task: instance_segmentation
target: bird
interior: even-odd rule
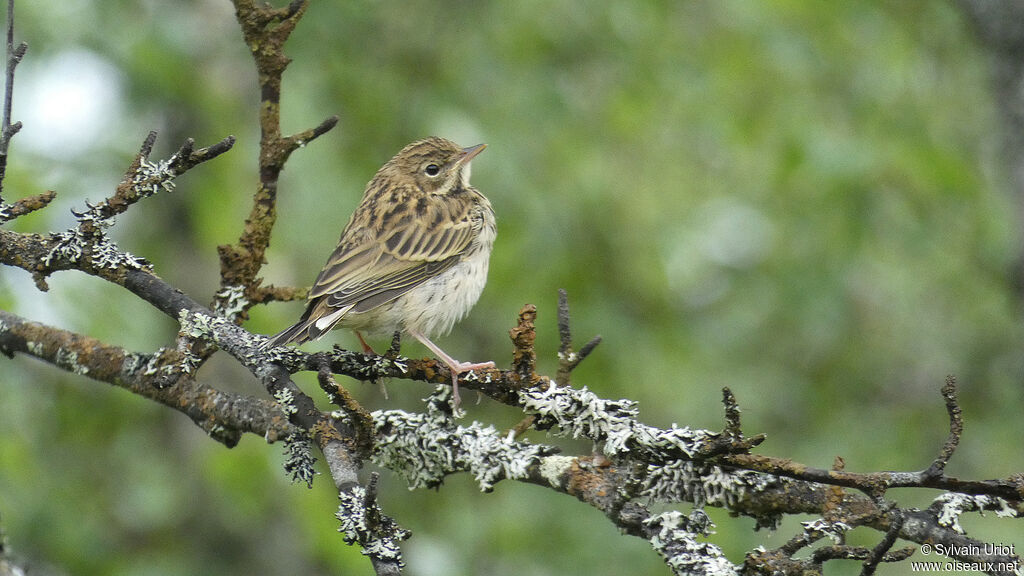
[[[448,333],[475,305],[486,283],[490,256],[497,233],[495,213],[488,199],[470,184],[471,162],[486,147],[486,143],[464,148],[449,140],[433,136],[408,144],[376,172],[343,230],[336,248],[330,255],[309,292],[305,311],[298,322],[270,338],[264,348],[316,340],[334,328],[353,328],[367,352],[372,352],[360,332],[377,335],[401,332],[416,338],[451,370],[454,407],[459,407],[458,375],[469,371],[496,367],[493,362],[473,363],[456,361],[430,339]]]

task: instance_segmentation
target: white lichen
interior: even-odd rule
[[[547,481],[550,486],[557,488],[561,487],[566,476],[569,470],[578,459],[570,456],[550,455],[541,459],[540,468],[540,475]]]
[[[719,547],[711,543],[698,541],[696,537],[708,534],[711,525],[703,511],[698,509],[688,517],[677,511],[669,511],[644,520],[644,525],[657,529],[650,541],[656,552],[663,557],[674,574],[683,575],[697,574],[709,576],[733,576],[738,574],[738,568],[728,561]]]
[[[817,519],[812,521],[802,522],[801,524],[809,541],[813,541],[821,537],[827,537],[836,545],[843,544],[845,533],[853,528],[852,526],[840,521],[831,522],[824,519]]]
[[[51,266],[54,259],[64,259],[74,264],[79,262],[83,253],[83,247],[86,241],[76,228],[60,233],[51,233],[50,240],[56,242],[44,258],[42,263],[47,267]]]
[[[179,312],[178,321],[181,328],[181,332],[189,337],[197,339],[206,337],[210,335],[218,319],[202,313],[196,312],[191,312],[187,309],[183,308]]]
[[[289,416],[298,412],[298,408],[294,405],[295,397],[291,390],[284,388],[282,388],[275,391],[273,395],[283,413],[287,416]]]
[[[373,457],[374,462],[403,476],[411,489],[433,487],[441,484],[447,474],[465,471],[472,473],[482,491],[490,491],[499,480],[525,478],[531,465],[539,462],[541,457],[551,451],[550,447],[512,441],[493,427],[474,422],[468,426],[456,426],[449,414],[442,409],[450,399],[451,387],[439,386],[435,394],[428,398],[428,408],[426,414],[410,413],[399,410],[372,412],[378,440]]]
[[[248,300],[245,296],[245,290],[244,286],[238,285],[230,285],[222,288],[215,294],[215,298],[212,310],[220,316],[227,318],[233,318],[245,311],[248,304]]]
[[[679,460],[668,463],[648,466],[643,480],[641,495],[659,502],[678,502],[687,501],[725,507],[730,507],[748,497],[750,493],[758,493],[786,482],[786,479],[750,471],[736,470],[726,472],[718,466]]]
[[[173,179],[177,176],[170,168],[171,163],[176,159],[176,155],[169,159],[154,163],[143,157],[132,178],[133,188],[139,196],[144,197],[152,196],[162,190],[173,193],[175,186]]]
[[[317,473],[314,467],[316,460],[313,454],[310,442],[308,437],[292,434],[285,439],[284,446],[284,454],[286,458],[284,469],[291,477],[292,483],[301,482],[305,483],[307,487],[312,488],[313,480]]]
[[[142,362],[141,358],[143,355],[135,353],[127,353],[124,357],[121,368],[121,373],[130,379],[136,372],[139,368]]]
[[[137,257],[126,251],[119,250],[115,244],[105,237],[92,245],[91,259],[94,267],[113,270],[123,267],[127,269],[143,269],[149,267],[149,263],[145,259]]]
[[[55,356],[55,364],[72,372],[79,375],[84,375],[88,374],[89,370],[88,366],[83,365],[78,362],[78,352],[62,347],[58,347]]]
[[[1017,517],[1017,512],[1006,500],[1000,497],[981,495],[970,495],[954,493],[945,493],[933,500],[933,507],[938,506],[937,521],[940,526],[947,527],[960,534],[965,533],[958,521],[963,512],[976,511],[983,515],[985,509],[995,510],[996,515],[1000,517]]]
[[[398,357],[391,361],[392,365],[398,369],[402,374],[406,374],[408,371],[407,362],[408,364],[408,359],[403,357]]]
[[[397,562],[399,567],[403,566],[399,542],[409,537],[410,533],[400,528],[389,518],[384,515],[375,501],[367,503],[367,490],[361,486],[355,486],[339,493],[340,504],[336,517],[341,523],[338,529],[347,544],[360,544],[364,555]]]
[[[635,402],[626,399],[610,400],[600,398],[586,388],[560,387],[550,384],[520,391],[520,401],[525,411],[539,416],[541,425],[549,423],[559,426],[560,433],[574,438],[585,437],[600,443],[606,456],[615,456],[638,449],[647,454],[661,459],[677,457],[680,453],[691,457],[718,435],[709,431],[679,427],[674,424],[666,431],[637,422],[638,409]]]
[[[143,376],[153,376],[162,368],[161,359],[167,348],[160,348],[155,353],[142,357],[146,359],[143,365]]]
[[[560,360],[564,362],[573,363],[578,360],[578,355],[576,352],[572,352],[566,353],[562,351],[557,352],[557,356]]]
[[[120,250],[97,226],[91,233],[85,233],[79,228],[72,229],[59,233],[50,233],[50,239],[54,244],[43,259],[44,266],[48,267],[52,265],[55,260],[63,260],[72,265],[83,264],[85,255],[89,255],[88,262],[93,268],[115,270],[122,267],[129,269],[149,269],[149,264],[145,259],[136,257],[128,252]],[[104,225],[109,225],[109,221],[103,221]],[[80,221],[83,216],[79,215]]]

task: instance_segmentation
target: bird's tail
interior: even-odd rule
[[[297,323],[268,339],[262,348],[266,350],[291,343],[299,344],[317,339],[332,329],[351,306],[339,310],[325,309],[317,303],[312,303]],[[329,310],[331,313],[324,314]]]
[[[308,319],[304,319],[268,339],[262,348],[266,350],[292,343],[300,344],[320,337],[325,332],[316,329],[315,322]]]

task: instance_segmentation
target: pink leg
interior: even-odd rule
[[[363,350],[365,354],[376,354],[372,347],[365,341],[361,333],[357,330],[354,331],[360,342],[362,346]]]
[[[458,387],[458,375],[465,372],[481,369],[486,369],[495,368],[494,362],[473,363],[457,361],[446,353],[424,335],[417,331],[409,330],[407,332],[418,340],[429,349],[441,360],[448,366],[452,373],[453,399],[454,405],[457,409],[461,402]]]

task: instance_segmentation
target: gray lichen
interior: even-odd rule
[[[658,554],[662,556],[675,575],[735,576],[739,569],[729,561],[719,547],[711,543],[698,541],[697,536],[706,536],[710,531],[711,525],[705,513],[698,509],[688,517],[677,511],[669,511],[649,518],[644,521],[645,525],[656,529],[655,533],[650,539],[652,546]]]
[[[410,489],[432,487],[442,484],[445,475],[465,471],[472,473],[482,491],[490,491],[499,480],[525,478],[531,465],[539,462],[541,457],[554,451],[551,447],[517,442],[509,439],[493,427],[474,422],[468,426],[457,426],[445,408],[450,400],[451,387],[439,386],[429,399],[426,414],[410,413],[399,410],[372,412],[377,440],[373,458],[374,462],[403,476],[409,484]]]
[[[388,517],[384,515],[375,501],[368,501],[366,488],[360,486],[355,486],[339,493],[340,504],[336,517],[341,523],[338,529],[344,536],[344,541],[349,544],[359,543],[364,555],[395,561],[402,567],[401,553],[399,542],[409,537],[411,533],[400,528]]]
[[[73,265],[82,264],[85,254],[89,256],[88,262],[93,268],[116,270],[122,267],[128,269],[149,269],[149,264],[145,259],[137,257],[125,251],[120,250],[98,227],[92,233],[85,233],[79,227],[59,233],[50,233],[50,240],[54,243],[43,260],[43,264],[48,267],[52,265],[55,259],[65,261]]]
[[[665,503],[691,502],[700,505],[707,505],[732,509],[742,503],[755,499],[757,495],[769,490],[785,490],[788,483],[793,482],[788,479],[751,471],[739,470],[726,471],[717,466],[696,462],[678,460],[663,464],[647,466],[640,484],[640,495],[653,501]],[[774,529],[780,520],[780,516],[767,515],[757,518],[758,526]]]
[[[316,459],[313,455],[312,448],[308,437],[296,434],[291,434],[284,441],[284,454],[286,458],[284,469],[290,476],[293,483],[300,482],[306,483],[307,487],[312,488],[313,480],[317,473],[314,467]]]
[[[45,349],[42,343],[34,341],[26,341],[26,347],[29,353],[35,356],[40,357],[45,353]]]
[[[140,159],[139,167],[135,171],[132,178],[133,190],[141,197],[149,197],[162,190],[173,193],[175,186],[174,180],[176,173],[169,168],[176,159],[176,155],[171,158],[154,163],[145,158]]]
[[[89,371],[88,367],[80,364],[78,361],[78,355],[76,351],[67,349],[63,347],[59,347],[56,352],[55,357],[55,364],[58,366],[78,375],[86,375]]]
[[[687,461],[675,461],[661,465],[648,465],[642,485],[641,495],[659,502],[678,502],[687,501],[727,507],[731,507],[748,496],[751,492],[758,493],[787,481],[782,478],[754,472],[739,470],[725,471],[717,466]]]
[[[213,307],[213,311],[219,315],[228,318],[232,318],[244,312],[249,302],[245,295],[245,290],[244,286],[236,285],[222,287],[215,295],[215,299]]]
[[[295,397],[291,390],[285,388],[281,388],[276,390],[273,395],[283,413],[287,416],[289,416],[298,412],[298,408],[295,404]]]
[[[970,495],[954,493],[945,493],[936,498],[933,502],[932,508],[937,508],[937,523],[941,526],[947,527],[960,534],[966,533],[959,523],[959,518],[965,511],[977,511],[983,514],[985,509],[994,510],[998,517],[1017,517],[1017,512],[1007,501],[1000,497],[981,495]]]
[[[539,469],[541,475],[548,483],[551,487],[561,487],[564,481],[566,475],[573,465],[577,462],[577,458],[572,456],[567,456],[554,455],[544,457],[541,461]]]
[[[206,314],[196,312],[192,312],[184,308],[179,311],[178,320],[182,333],[194,339],[207,338],[212,339],[211,334],[216,323],[221,319],[212,317]]]
[[[824,519],[817,519],[812,521],[802,522],[801,524],[809,541],[815,540],[821,537],[827,537],[835,544],[843,544],[844,534],[853,528],[852,526],[840,521],[831,522]]]
[[[99,268],[114,270],[121,268],[130,269],[148,269],[150,266],[147,260],[135,256],[126,251],[119,250],[115,244],[104,236],[92,245],[91,259],[94,267]]]
[[[636,403],[627,399],[609,400],[601,398],[585,388],[558,387],[551,381],[548,386],[541,386],[520,391],[520,401],[525,411],[539,416],[538,426],[557,425],[563,434],[574,438],[583,437],[602,443],[602,448],[606,456],[616,456],[636,449],[652,457],[672,459],[679,454],[693,455],[718,435],[709,431],[676,426],[663,430],[640,423],[637,419],[638,412]]]

